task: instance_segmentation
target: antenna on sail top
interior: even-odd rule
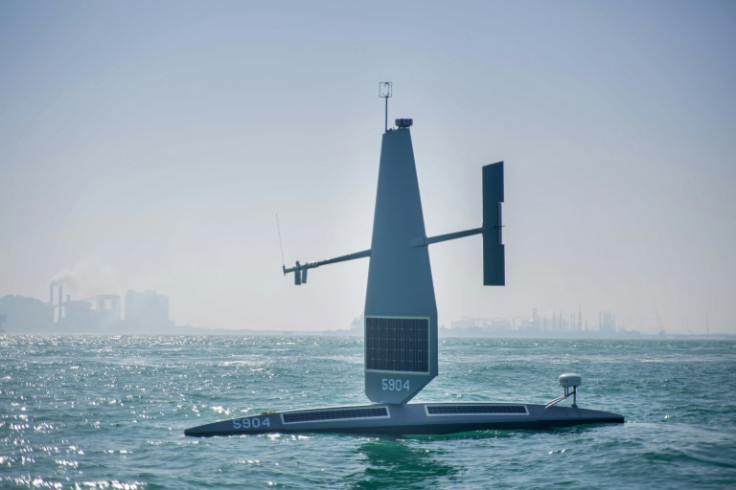
[[[284,256],[282,238],[280,230],[280,226],[278,217],[278,213],[275,213],[276,219],[277,228],[278,232],[280,247],[281,256],[282,260],[282,268],[285,267],[285,263]]]
[[[388,127],[387,123],[388,119],[388,100],[392,95],[392,82],[385,81],[383,82],[379,82],[379,97],[384,98],[385,100],[385,131],[388,131]]]

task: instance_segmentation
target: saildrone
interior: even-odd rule
[[[284,274],[293,274],[295,285],[306,285],[308,270],[349,260],[368,258],[369,266],[364,313],[364,356],[365,394],[373,404],[263,413],[209,424],[185,430],[185,435],[196,436],[251,434],[270,432],[336,432],[382,434],[446,433],[490,429],[546,428],[598,423],[623,423],[622,415],[577,407],[576,395],[583,378],[575,373],[564,374],[558,379],[564,390],[563,395],[543,405],[498,403],[408,403],[438,375],[438,338],[437,309],[428,248],[430,244],[482,234],[483,246],[483,285],[505,286],[505,250],[502,241],[502,204],[504,200],[504,162],[493,163],[482,167],[483,222],[480,227],[431,237],[426,235],[411,135],[412,119],[396,119],[394,128],[388,128],[387,103],[391,93],[391,82],[381,82],[380,95],[386,99],[386,122],[382,139],[372,238],[369,249],[325,260],[295,264],[291,267],[281,266]],[[559,402],[573,396],[572,406],[560,406]]]

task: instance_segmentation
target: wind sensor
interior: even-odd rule
[[[281,266],[284,274],[293,273],[296,286],[306,284],[308,269],[359,258],[369,258],[369,265],[364,314],[364,363],[365,394],[373,404],[261,413],[186,429],[185,435],[198,436],[253,434],[271,432],[338,432],[380,434],[446,433],[490,429],[537,429],[599,423],[623,423],[623,416],[608,412],[578,408],[576,396],[583,379],[575,373],[565,373],[559,379],[565,394],[545,404],[474,402],[407,403],[438,375],[438,342],[437,311],[428,248],[431,244],[476,235],[482,235],[483,285],[505,286],[505,250],[501,238],[501,204],[504,200],[503,161],[482,167],[483,224],[479,227],[430,237],[426,235],[410,130],[412,119],[397,119],[397,128],[389,131],[387,127],[387,102],[391,94],[391,82],[381,82],[379,94],[386,100],[386,129],[382,139],[371,248],[322,261],[297,263],[292,267]],[[570,396],[574,397],[572,406],[565,407],[558,404]]]
[[[388,120],[388,99],[392,97],[392,82],[388,81],[379,82],[379,97],[384,98],[385,102],[385,131],[388,131],[388,126],[387,122]]]

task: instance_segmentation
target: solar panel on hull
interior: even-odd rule
[[[426,407],[428,415],[460,415],[465,414],[469,415],[478,414],[528,414],[526,407],[522,405],[436,405]]]
[[[347,409],[327,410],[291,413],[282,413],[283,423],[289,423],[308,422],[344,419],[356,419],[380,417],[388,417],[388,413],[386,407],[380,407],[376,408],[363,408]]]
[[[407,372],[429,372],[429,318],[400,318],[366,317],[365,339],[366,345],[366,369],[373,370]]]

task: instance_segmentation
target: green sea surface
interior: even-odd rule
[[[222,336],[0,336],[0,488],[424,488],[736,488],[736,342],[699,340],[596,340],[440,339],[440,374],[415,401],[474,401],[544,403],[562,394],[556,376],[575,371],[584,377],[577,399],[580,407],[623,413],[627,423],[537,431],[481,431],[451,435],[396,438],[322,434],[304,435],[276,434],[198,439],[183,436],[184,428],[269,410],[282,410],[368,403],[363,392],[363,341],[359,338],[319,336],[270,337]]]

